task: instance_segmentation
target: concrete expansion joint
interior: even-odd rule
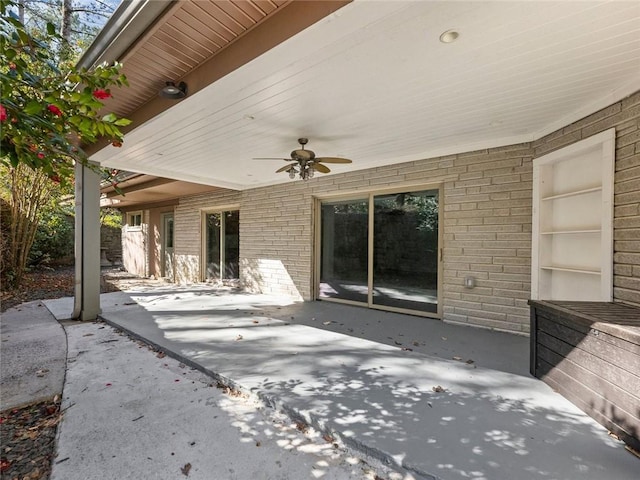
[[[205,368],[186,357],[176,352],[147,339],[131,330],[124,327],[99,315],[98,320],[112,327],[118,332],[123,332],[133,340],[140,342],[179,361],[189,367],[199,371],[215,380],[220,388],[228,388],[232,394],[241,394],[252,400],[258,400],[267,407],[284,414],[294,423],[298,424],[298,429],[302,431],[303,426],[309,426],[324,435],[328,435],[338,440],[347,451],[360,457],[376,461],[396,470],[403,471],[416,480],[442,480],[441,478],[407,465],[399,464],[391,454],[370,446],[332,428],[315,416],[299,410],[288,405],[275,396],[266,394],[249,389],[227,377]]]

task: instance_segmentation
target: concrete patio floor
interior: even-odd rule
[[[252,392],[268,403],[324,431],[339,435],[350,447],[406,469],[418,478],[465,479],[637,479],[640,462],[593,420],[537,379],[528,376],[528,337],[445,324],[440,321],[364,309],[327,302],[292,303],[290,299],[250,294],[202,285],[181,286],[159,285],[102,295],[102,316],[107,322],[141,338],[186,363],[247,392]],[[70,298],[44,302],[58,319],[71,309]]]

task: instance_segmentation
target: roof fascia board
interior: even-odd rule
[[[266,52],[346,5],[353,0],[306,0],[290,2],[275,15],[267,19],[212,57],[206,60],[200,65],[180,79],[189,85],[189,97]],[[127,116],[133,123],[120,129],[125,134],[153,119],[175,104],[177,102],[157,97],[152,99]],[[86,147],[86,153],[90,156],[110,144],[104,139]],[[218,186],[235,190],[241,189],[239,185],[228,184]],[[200,182],[189,178],[182,178],[180,180]],[[133,44],[129,47],[134,48]]]
[[[89,68],[104,61],[110,63],[120,58],[169,7],[174,4],[174,0],[124,0],[114,12],[93,42],[77,63],[78,68]]]

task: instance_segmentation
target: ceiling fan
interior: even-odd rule
[[[276,173],[285,172],[289,173],[289,177],[293,179],[298,175],[301,179],[306,180],[313,177],[315,172],[324,173],[329,173],[330,169],[322,163],[352,163],[350,159],[335,157],[317,157],[313,151],[305,149],[305,145],[309,142],[307,138],[299,138],[298,142],[302,147],[292,151],[289,159],[285,158],[253,158],[256,160],[283,160],[289,162],[293,162],[276,170]]]

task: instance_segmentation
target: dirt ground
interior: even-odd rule
[[[0,292],[0,313],[23,303],[38,300],[52,299],[71,296],[74,296],[74,281],[75,271],[73,266],[66,266],[53,269],[42,269],[27,273],[24,278],[22,285],[18,289]],[[101,293],[115,292],[119,290],[116,285],[118,282],[107,281],[102,282]]]

